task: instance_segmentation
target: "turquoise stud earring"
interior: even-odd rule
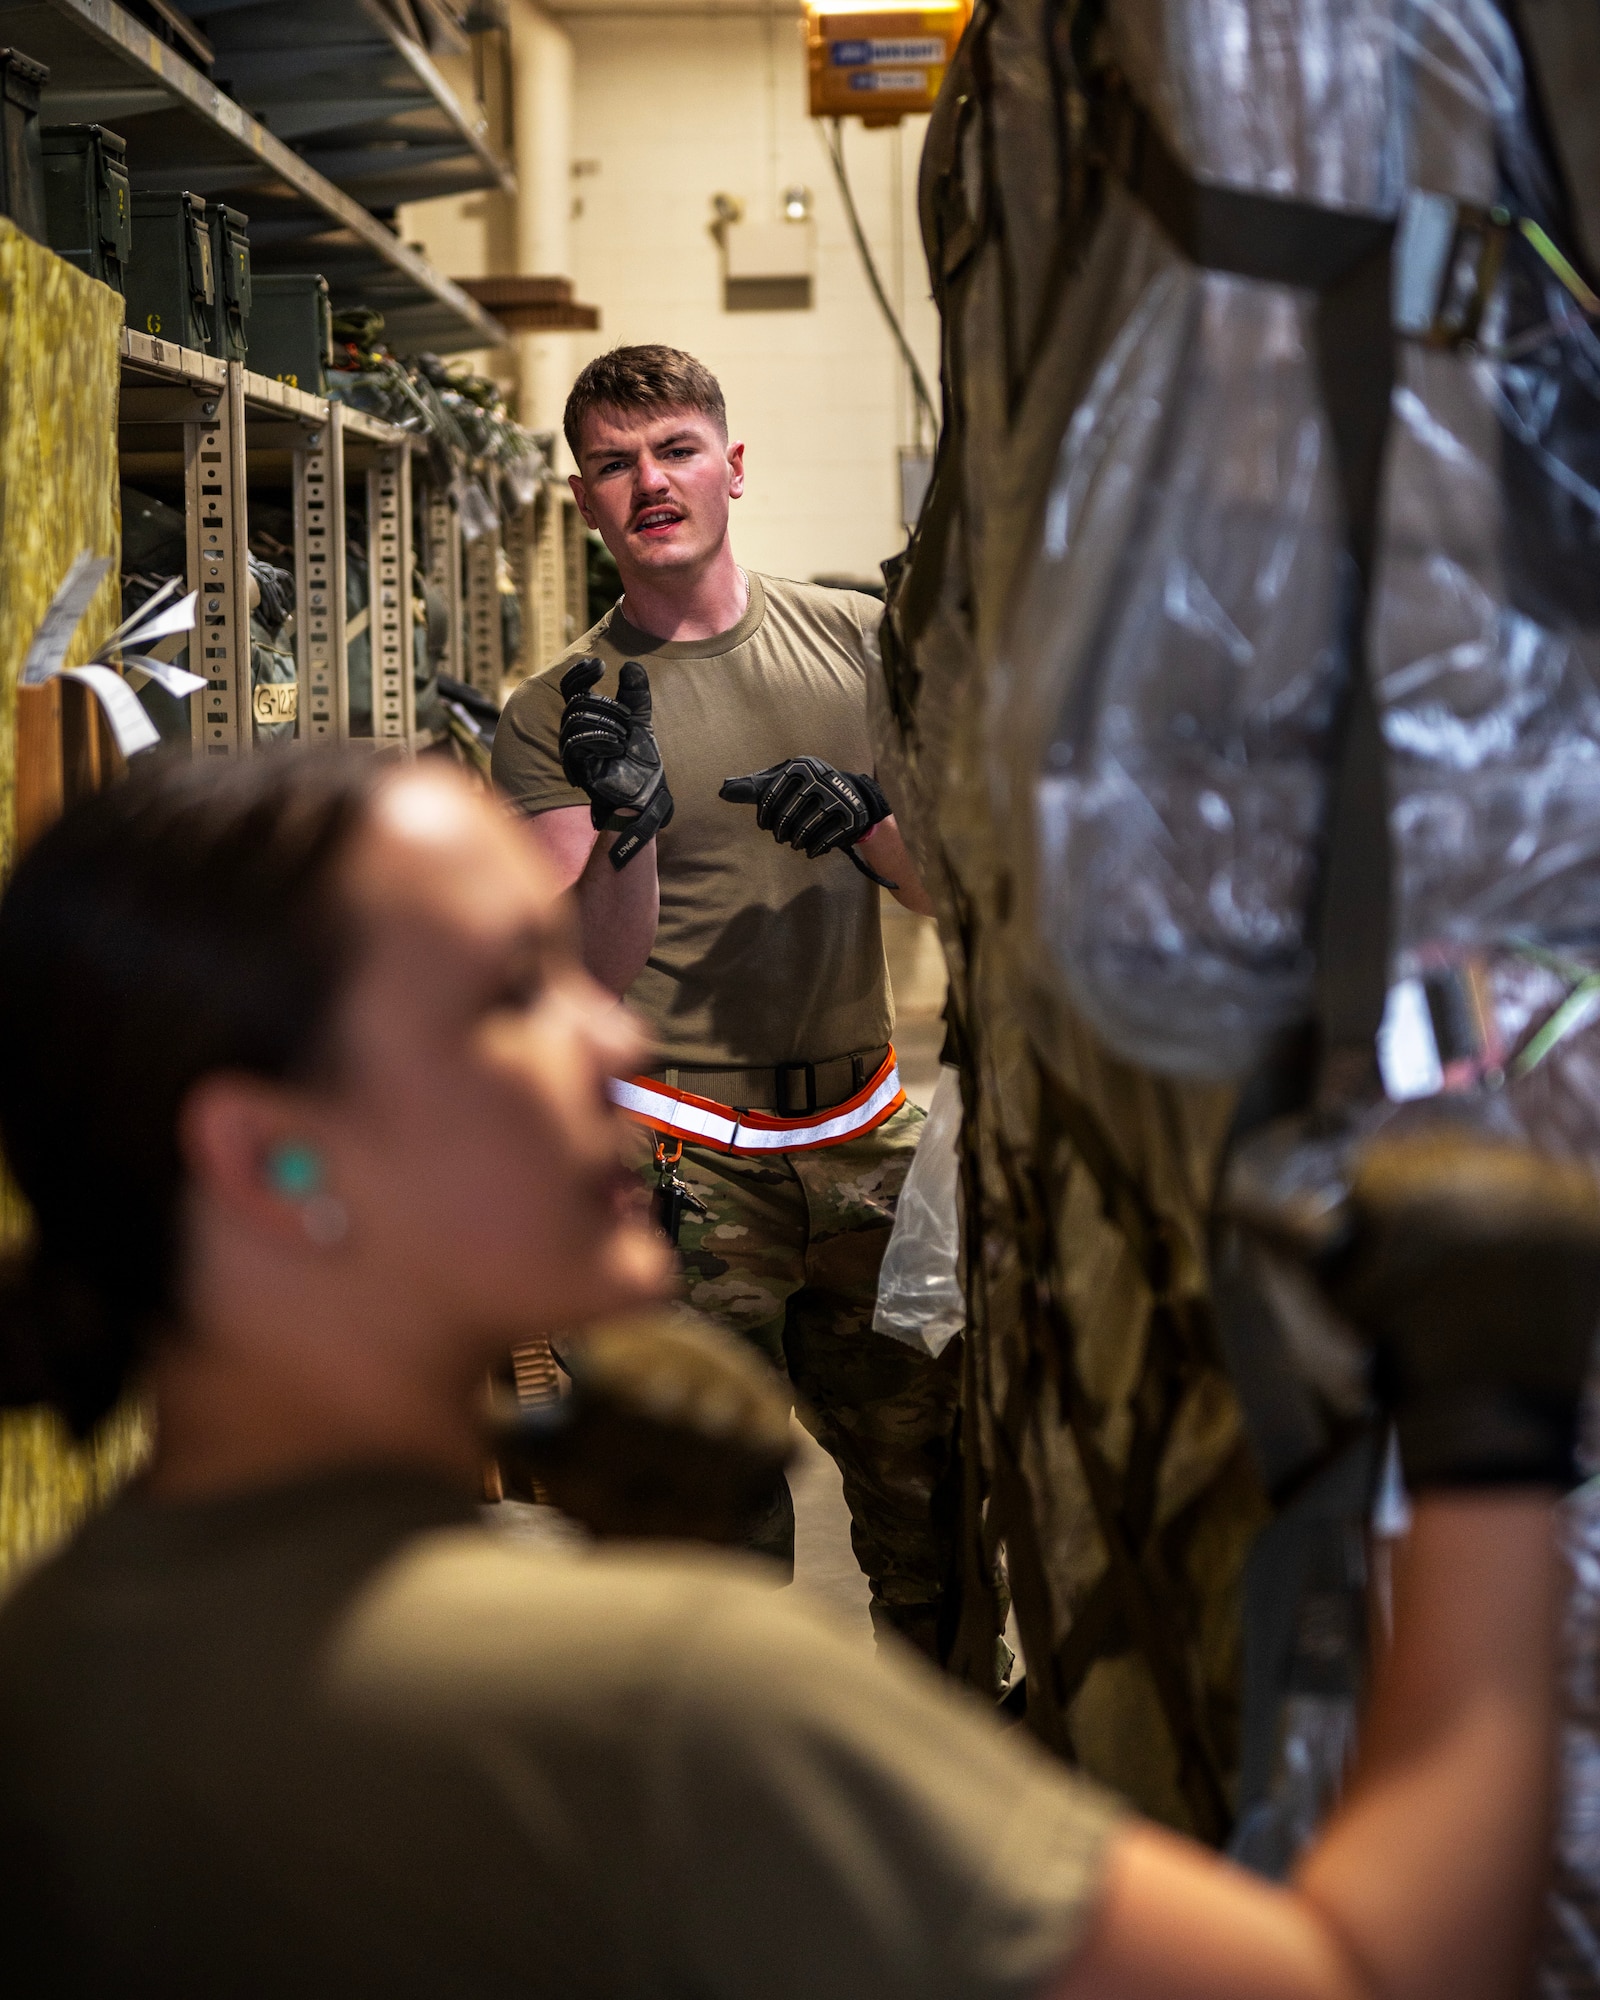
[[[323,1185],[324,1167],[320,1154],[311,1145],[291,1142],[274,1149],[267,1162],[267,1178],[274,1191],[290,1199],[305,1200],[317,1194]]]
[[[325,1172],[323,1158],[315,1148],[302,1142],[290,1142],[274,1149],[266,1162],[266,1177],[274,1192],[299,1204],[302,1224],[307,1238],[320,1248],[331,1248],[342,1243],[349,1230],[349,1215],[343,1203],[324,1190]]]

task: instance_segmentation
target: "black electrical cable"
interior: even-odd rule
[[[833,118],[824,129],[823,137],[845,207],[848,222],[872,292],[889,327],[908,371],[914,396],[921,414],[925,415],[934,437],[938,434],[938,418],[925,379],[882,282],[860,221],[843,154],[841,119]]]

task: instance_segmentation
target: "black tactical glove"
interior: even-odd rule
[[[631,660],[621,667],[615,699],[589,693],[605,671],[600,660],[590,656],[575,663],[562,678],[559,688],[565,702],[559,733],[559,752],[567,782],[588,794],[594,828],[619,834],[609,853],[613,868],[621,869],[673,818],[674,802],[665,781],[659,748],[651,727],[652,705],[648,677],[643,666]]]
[[[776,840],[814,859],[840,849],[864,875],[890,890],[897,886],[876,873],[855,850],[855,843],[891,813],[885,795],[871,776],[841,772],[816,757],[797,756],[761,771],[724,780],[719,795],[725,802],[756,805],[758,827],[773,833]]]
[[[791,1452],[788,1400],[770,1367],[716,1325],[676,1313],[598,1327],[563,1344],[563,1359],[571,1374],[572,1393],[556,1403],[510,1414],[499,1441],[500,1455],[514,1470],[531,1472],[562,1510],[603,1538],[687,1539],[738,1543],[771,1501]]]
[[[1600,1314],[1600,1186],[1589,1168],[1451,1123],[1420,1130],[1383,1132],[1356,1149],[1343,1199],[1330,1202],[1308,1185],[1296,1190],[1281,1128],[1245,1145],[1229,1173],[1221,1207],[1231,1221],[1310,1273],[1344,1325],[1357,1331],[1371,1350],[1370,1386],[1394,1416],[1406,1479],[1415,1488],[1524,1484],[1570,1487],[1581,1478],[1575,1462],[1580,1407]],[[1330,1358],[1324,1333],[1301,1329],[1301,1354],[1324,1376]]]

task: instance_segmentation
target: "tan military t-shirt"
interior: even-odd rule
[[[880,606],[867,596],[751,574],[749,608],[737,627],[708,641],[663,643],[633,628],[615,608],[558,661],[515,691],[500,720],[493,755],[493,778],[510,799],[529,815],[584,802],[563,776],[558,751],[562,676],[574,659],[594,654],[607,668],[597,692],[614,694],[622,662],[636,658],[650,673],[656,732],[676,814],[657,842],[662,909],[654,949],[628,997],[652,1025],[665,1063],[718,1068],[823,1060],[882,1046],[893,1028],[876,889],[840,852],[813,862],[757,828],[754,809],[719,800],[722,781],[806,753],[852,773],[874,770],[866,713],[866,674],[875,659]]]
[[[203,1504],[122,1500],[0,1608],[0,1909],[5,1910],[5,1991],[161,2000],[512,2000],[1035,2000],[1084,1934],[1118,1809],[912,1657],[881,1663],[746,1562],[690,1551],[545,1552],[479,1526],[469,1501],[423,1474],[356,1470]]]

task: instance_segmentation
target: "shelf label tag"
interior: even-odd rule
[[[111,566],[111,559],[81,551],[71,564],[33,638],[19,676],[21,685],[42,685],[58,671],[86,610]]]

